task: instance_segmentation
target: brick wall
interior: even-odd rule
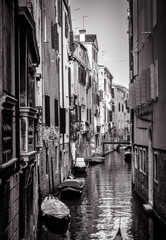
[[[0,190],[0,239],[7,239],[18,240],[19,238],[19,176],[20,175],[16,174],[12,176],[11,176],[9,180],[1,185]]]

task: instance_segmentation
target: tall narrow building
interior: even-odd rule
[[[166,18],[166,2],[161,0],[147,1],[129,0],[129,10],[128,14],[129,30],[130,66],[130,107],[132,116],[133,134],[133,149],[134,153],[133,158],[133,178],[132,180],[134,189],[144,200],[149,205],[144,205],[145,209],[150,209],[166,223],[166,189],[165,185],[166,181],[166,144],[165,140],[166,134],[165,124],[166,120],[165,104],[166,100],[166,88],[165,81],[166,69],[164,65],[166,58],[165,52],[166,32],[165,26]]]

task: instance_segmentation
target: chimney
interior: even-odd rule
[[[79,30],[80,40],[80,42],[85,42],[85,40],[86,30]]]

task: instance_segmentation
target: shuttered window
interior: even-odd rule
[[[56,99],[54,99],[54,103],[55,115],[55,126],[59,126],[59,120],[58,117],[59,119],[58,105],[58,100]]]
[[[66,117],[65,108],[60,108],[60,132],[61,134],[65,134],[66,132]]]
[[[81,122],[81,106],[79,106],[79,119]]]
[[[68,85],[71,86],[71,70],[69,66],[68,71]],[[69,105],[71,105],[71,88],[69,87],[68,91],[69,89]]]
[[[47,95],[45,95],[45,122],[46,126],[50,126],[50,97]]]
[[[68,38],[68,20],[66,12],[65,15],[65,37]]]
[[[51,24],[51,35],[52,49],[57,50],[59,50],[59,35],[57,31],[57,23],[53,24]]]
[[[60,0],[58,0],[58,23],[61,27],[62,23],[62,1]]]
[[[91,114],[91,109],[89,109],[89,117],[90,123],[92,123]]]

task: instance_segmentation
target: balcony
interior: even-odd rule
[[[20,150],[21,160],[25,162],[27,162],[34,159],[36,154],[35,147],[35,124],[34,122],[37,117],[36,113],[38,112],[34,109],[29,107],[21,107],[20,110]]]

